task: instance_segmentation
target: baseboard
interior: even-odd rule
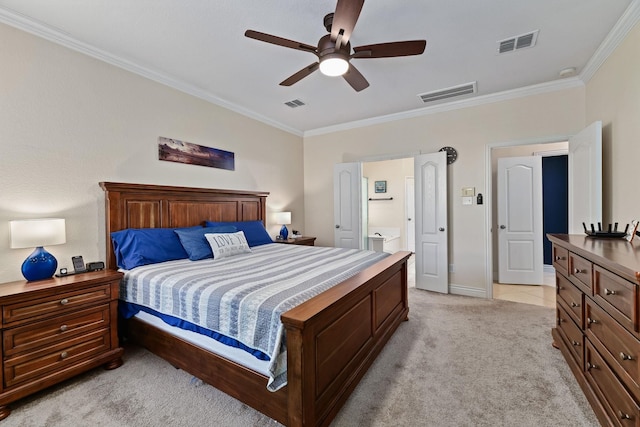
[[[449,283],[449,293],[455,295],[472,296],[470,297],[486,298],[487,296],[486,289],[482,289],[463,285],[453,284]]]

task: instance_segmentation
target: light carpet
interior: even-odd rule
[[[555,318],[554,309],[510,302],[431,293],[409,288],[410,320],[401,325],[335,419],[332,426],[492,426],[554,426],[598,426],[597,420],[559,351],[551,346],[551,331]],[[19,426],[220,426],[225,427],[276,426],[280,424],[196,379],[143,349],[127,345],[124,366],[112,371],[97,369],[15,403],[12,414],[0,423],[0,427]]]

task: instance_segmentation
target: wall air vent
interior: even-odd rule
[[[477,82],[473,82],[464,84],[444,89],[418,95],[421,99],[423,103],[426,103],[445,99],[464,95],[476,93],[477,89]]]
[[[298,99],[296,99],[291,101],[285,102],[285,106],[286,105],[292,108],[295,108],[306,105],[305,104],[305,103]]]
[[[506,39],[498,42],[498,51],[500,54],[510,52],[521,49],[535,46],[539,30],[535,30],[535,31]]]

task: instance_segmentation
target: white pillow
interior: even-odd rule
[[[251,252],[243,231],[239,231],[235,233],[207,233],[204,235],[212,249],[214,259],[220,259],[242,253]]]

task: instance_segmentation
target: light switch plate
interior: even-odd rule
[[[462,196],[465,197],[471,197],[475,196],[475,187],[464,187],[466,188],[462,188]]]

